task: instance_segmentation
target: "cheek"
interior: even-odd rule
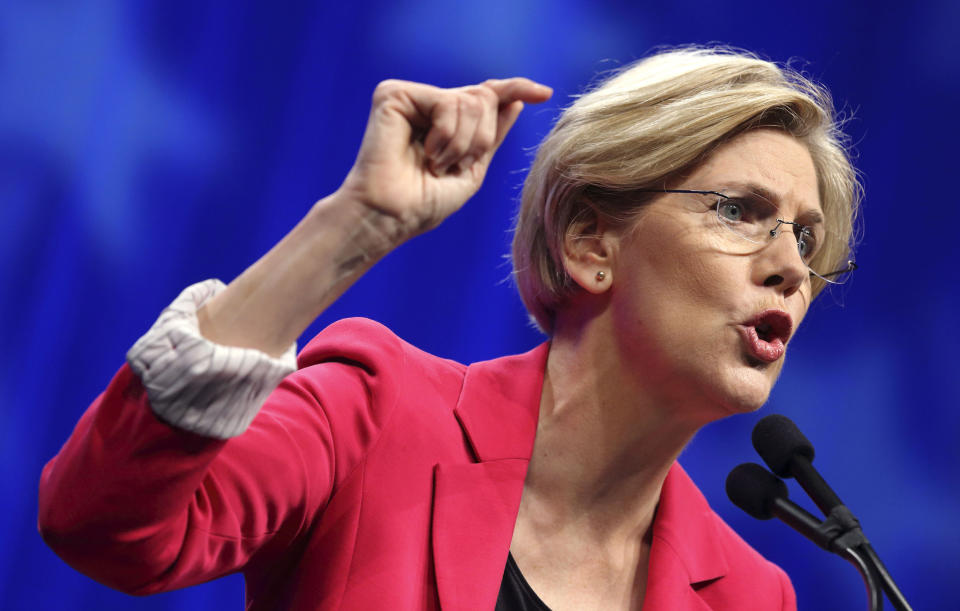
[[[809,307],[812,301],[812,289],[810,283],[808,282],[799,290],[796,296],[796,312],[790,312],[792,313],[795,325],[795,329],[799,326],[809,309]]]
[[[638,261],[635,269],[631,270],[629,292],[625,299],[615,301],[618,329],[640,329],[641,336],[631,338],[634,351],[638,348],[664,354],[670,354],[669,360],[697,359],[704,355],[717,356],[727,345],[734,332],[730,326],[729,313],[740,288],[735,279],[736,260],[727,261],[722,257],[686,246],[672,249],[663,244],[660,248],[650,248],[645,259]]]
[[[659,252],[656,257],[664,289],[670,295],[664,295],[664,305],[672,312],[678,323],[694,329],[704,323],[713,324],[729,312],[744,288],[744,281],[749,279],[749,269],[740,258],[721,254],[700,245],[690,245],[684,248]]]
[[[658,344],[683,345],[684,350],[691,350],[690,342],[694,342],[697,350],[712,350],[712,340],[730,330],[728,319],[749,280],[749,258],[732,254],[724,249],[725,241],[702,222],[701,216],[676,217],[659,211],[644,218],[642,224],[623,244],[622,256],[626,267],[619,272],[621,278],[613,284],[625,293],[615,306],[620,329],[643,328],[646,337]]]
[[[700,217],[694,217],[695,224],[661,223],[644,237],[648,244],[647,251],[651,267],[655,268],[665,280],[677,287],[677,292],[685,292],[692,300],[713,298],[719,293],[740,288],[744,278],[749,279],[746,258],[730,251],[729,244],[715,227],[706,226]]]
[[[673,311],[708,304],[729,288],[725,286],[732,281],[730,268],[738,258],[724,254],[715,234],[687,218],[675,218],[663,213],[645,217],[643,224],[624,244],[624,259],[627,266],[622,275],[644,311],[661,306]]]

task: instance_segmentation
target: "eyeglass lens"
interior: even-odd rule
[[[724,227],[749,242],[761,247],[785,232],[791,234],[797,245],[800,256],[811,272],[828,283],[840,284],[846,281],[855,267],[852,263],[838,270],[832,263],[840,253],[846,253],[846,246],[838,236],[826,230],[822,224],[804,225],[786,219],[772,202],[758,196],[743,197],[719,197],[716,206],[717,218]]]

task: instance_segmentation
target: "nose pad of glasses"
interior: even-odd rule
[[[769,232],[770,239],[778,237],[780,231],[780,227],[787,221],[777,218],[777,223]]]

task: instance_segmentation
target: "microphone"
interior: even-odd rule
[[[826,517],[826,521],[820,522],[808,514],[814,524],[814,531],[828,534],[827,548],[807,533],[788,522],[822,547],[839,554],[856,565],[864,578],[871,600],[871,608],[880,608],[876,604],[882,605],[882,599],[878,599],[875,581],[878,577],[883,589],[897,609],[903,611],[911,608],[861,529],[859,522],[813,466],[814,450],[811,443],[791,420],[783,415],[774,414],[759,420],[752,433],[752,443],[757,452],[775,474],[784,477],[794,477]],[[775,508],[789,501],[785,494],[770,497],[769,506],[772,514],[783,510]],[[762,494],[768,495],[777,486],[768,482],[757,485],[760,475],[749,475],[756,480],[751,484],[763,490]],[[753,514],[731,497],[738,506]],[[754,465],[771,478],[761,466]],[[785,484],[777,479],[785,491]],[[805,528],[812,526],[807,522]]]
[[[794,477],[824,514],[829,515],[837,506],[843,506],[842,502],[813,466],[814,450],[811,443],[791,420],[783,415],[774,414],[759,420],[752,433],[752,442],[755,449],[774,474],[783,477]]]
[[[833,546],[833,542],[841,534],[836,528],[830,528],[814,516],[789,499],[787,485],[761,466],[754,463],[744,463],[734,468],[729,474],[726,480],[726,492],[732,502],[754,518],[766,520],[776,517],[790,526],[825,550],[836,553],[841,551]]]
[[[734,468],[726,479],[726,491],[731,501],[750,515],[761,520],[777,517],[824,549],[836,553],[855,565],[860,572],[867,590],[870,611],[882,611],[881,586],[877,584],[876,572],[857,550],[846,545],[835,545],[842,533],[834,520],[822,522],[789,499],[786,484],[761,466],[753,463],[744,463]]]

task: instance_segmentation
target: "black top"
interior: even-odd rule
[[[549,607],[542,602],[524,578],[511,554],[509,552],[503,578],[496,603],[495,611],[550,611]]]

